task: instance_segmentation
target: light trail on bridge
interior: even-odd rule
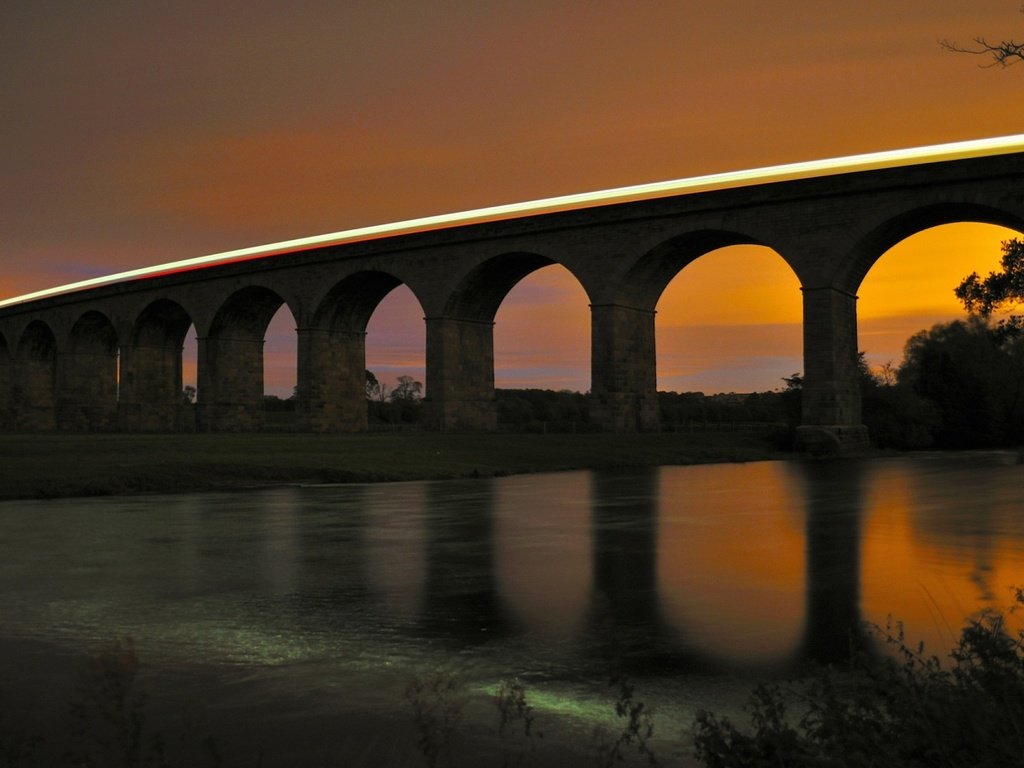
[[[1024,133],[1005,136],[885,151],[763,167],[565,195],[418,218],[232,250],[103,276],[0,300],[0,308],[116,283],[148,279],[220,265],[241,262],[301,251],[476,224],[507,220],[535,215],[758,185],[882,169],[1024,152]]]

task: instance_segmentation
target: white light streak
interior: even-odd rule
[[[0,308],[44,298],[109,284],[297,251],[484,222],[511,219],[528,215],[636,201],[805,178],[820,177],[845,173],[1014,153],[1024,151],[1024,134],[1007,136],[793,163],[580,193],[425,217],[233,250],[99,277],[39,291],[0,301]]]

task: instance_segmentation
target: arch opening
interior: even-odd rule
[[[185,334],[181,350],[181,381],[183,402],[190,407],[186,408],[187,414],[185,427],[186,431],[194,431],[196,427],[195,407],[198,401],[198,333],[195,324],[191,322]]]
[[[900,448],[970,448],[999,447],[1017,444],[1024,427],[1024,338],[1010,320],[1010,314],[1020,314],[1019,307],[984,318],[970,316],[953,291],[971,273],[1001,272],[1002,242],[1022,237],[1020,231],[987,223],[959,221],[922,229],[899,241],[871,262],[872,266],[860,284],[857,306],[858,345],[870,376],[862,376],[863,419],[876,446]]]
[[[971,271],[983,276],[1000,268],[1001,242],[1022,236],[1020,232],[996,225],[973,222],[959,222],[929,227],[910,234],[881,253],[873,262],[858,288],[858,329],[860,344],[870,365],[877,371],[888,362],[898,363],[902,358],[905,344],[913,334],[937,324],[967,317],[966,312],[954,294],[954,289]]]
[[[657,385],[662,429],[670,430],[747,425],[752,428],[775,423],[798,423],[799,416],[782,395],[786,379],[803,371],[802,300],[799,279],[779,253],[766,246],[747,243],[718,247],[695,258],[677,256],[668,263],[686,262],[659,294],[654,324],[657,341]]]
[[[297,348],[296,321],[286,303],[282,303],[266,326],[263,358],[263,372],[264,390],[263,394],[264,416],[264,429],[276,431],[292,431],[296,429],[297,409]]]
[[[520,279],[506,294],[494,317],[494,384],[499,428],[517,431],[577,431],[590,429],[588,394],[590,389],[590,314],[586,292],[573,274],[562,265],[554,263],[539,267]]]
[[[397,427],[410,427],[421,424],[423,419],[423,400],[426,395],[425,329],[422,308],[412,291],[402,283],[388,292],[378,304],[366,325],[365,348],[366,390],[369,429],[393,429]]]

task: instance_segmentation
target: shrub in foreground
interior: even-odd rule
[[[695,735],[696,756],[709,768],[807,768],[879,766],[992,768],[1024,765],[1024,631],[1007,630],[1008,614],[987,611],[968,622],[946,660],[924,654],[923,646],[908,647],[899,624],[880,633],[895,654],[882,659],[859,655],[844,669],[826,669],[799,686],[760,686],[753,692],[749,705],[751,731],[743,732],[727,719],[705,712],[698,713]],[[1024,592],[1016,590],[1017,609],[1024,603]]]

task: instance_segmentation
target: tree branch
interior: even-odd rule
[[[974,42],[976,47],[963,47],[952,41],[945,39],[939,40],[939,46],[948,51],[989,57],[993,60],[987,64],[979,65],[983,68],[990,68],[995,66],[1006,67],[1024,59],[1024,42],[1017,42],[1011,39],[993,44],[983,37],[975,37]],[[1024,14],[1024,6],[1020,6],[1020,12]]]

